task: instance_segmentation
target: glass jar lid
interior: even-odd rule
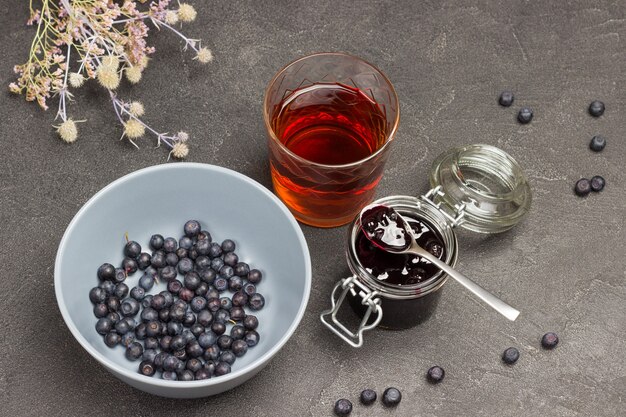
[[[430,173],[430,184],[436,192],[431,191],[434,202],[445,206],[452,218],[459,219],[455,223],[466,229],[483,233],[497,233],[506,231],[522,220],[530,209],[532,197],[530,187],[520,166],[512,157],[502,150],[490,145],[479,144],[450,149],[437,157],[433,163]]]

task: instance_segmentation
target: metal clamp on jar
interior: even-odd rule
[[[443,249],[440,259],[454,268],[458,254],[458,244],[454,228],[458,226],[480,233],[499,233],[510,229],[524,218],[530,208],[532,196],[526,177],[516,161],[505,152],[493,146],[480,144],[450,149],[434,160],[430,174],[431,190],[419,197],[405,196],[391,196],[379,199],[375,203],[393,208],[404,217],[418,222],[431,232]],[[340,280],[335,286],[331,295],[332,308],[323,312],[320,317],[325,325],[353,347],[362,347],[364,332],[378,326],[390,329],[404,329],[412,327],[426,320],[435,309],[448,275],[439,270],[433,271],[430,276],[418,268],[415,276],[401,284],[387,281],[385,274],[374,275],[372,268],[364,265],[363,238],[360,222],[358,216],[349,227],[348,234],[347,261],[353,276]],[[336,316],[345,299],[362,319],[358,328],[355,332],[348,329]]]

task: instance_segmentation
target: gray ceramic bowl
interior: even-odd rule
[[[90,199],[73,218],[61,240],[55,263],[55,289],[59,308],[69,329],[83,348],[117,377],[140,390],[165,397],[190,398],[213,395],[230,389],[244,382],[259,372],[290,338],[303,316],[309,297],[311,282],[311,267],[308,247],[299,225],[283,203],[263,186],[239,173],[215,166],[190,163],[176,163],[156,166],[134,172],[111,183]],[[125,231],[147,251],[149,237],[154,233],[179,238],[182,234],[182,226],[187,219],[198,219],[218,242],[229,237],[237,243],[237,252],[241,259],[262,270],[264,278],[257,289],[267,298],[265,308],[258,312],[260,343],[236,361],[230,374],[201,381],[182,382],[144,376],[137,373],[138,363],[126,360],[123,347],[108,348],[93,327],[96,322],[88,296],[89,289],[97,285],[96,269],[102,262],[121,263]],[[137,272],[125,281],[132,289],[141,274]],[[164,283],[153,288],[152,293],[164,290]]]

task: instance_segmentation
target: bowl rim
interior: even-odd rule
[[[187,162],[181,162],[174,164],[161,164],[137,170],[123,176],[113,181],[94,194],[78,211],[74,216],[67,227],[59,244],[55,260],[54,273],[54,282],[57,304],[66,325],[74,337],[85,350],[103,366],[117,374],[141,384],[145,384],[167,388],[194,388],[214,386],[237,379],[257,369],[261,369],[285,344],[292,336],[304,315],[310,295],[312,279],[312,271],[310,254],[306,240],[300,226],[293,215],[280,199],[264,186],[247,176],[234,170],[210,164]],[[199,169],[214,172],[218,172],[232,176],[247,183],[260,191],[273,202],[281,210],[296,233],[305,259],[305,285],[303,297],[296,316],[287,330],[277,343],[264,354],[244,367],[226,375],[199,381],[170,381],[142,375],[131,371],[104,357],[88,342],[75,325],[67,309],[60,285],[60,267],[65,251],[68,239],[79,220],[90,207],[98,201],[110,190],[134,178],[149,175],[155,172],[181,169]]]

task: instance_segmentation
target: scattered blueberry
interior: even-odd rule
[[[220,361],[216,364],[215,369],[215,376],[219,376],[227,374],[231,372],[231,367],[228,363]]]
[[[169,237],[164,240],[163,246],[163,250],[167,253],[175,252],[177,250],[178,246],[178,242],[175,238],[171,237]]]
[[[248,305],[251,310],[256,311],[260,310],[263,308],[265,304],[265,300],[263,296],[259,293],[254,293],[256,294],[251,295],[248,300]]]
[[[556,333],[552,332],[547,332],[549,333],[544,334],[541,340],[541,343],[544,348],[549,349],[554,349],[557,345],[559,341],[559,339]]]
[[[374,390],[370,389],[366,389],[361,392],[360,397],[360,402],[364,405],[369,405],[373,404],[376,400],[377,398],[377,394]]]
[[[257,328],[258,326],[258,320],[256,316],[251,315],[247,315],[244,320],[243,323],[245,328],[249,330],[253,330]]]
[[[249,330],[244,337],[244,339],[248,345],[249,347],[253,347],[257,345],[258,344],[260,339],[260,335],[254,330]]]
[[[444,378],[445,377],[445,373],[444,369],[438,366],[433,366],[428,370],[427,374],[427,378],[429,382],[433,383],[437,383],[441,382]]]
[[[589,113],[594,117],[598,117],[602,116],[605,110],[605,106],[603,102],[601,101],[596,100],[592,102],[591,102],[589,106]]]
[[[100,280],[103,281],[109,280],[110,281],[114,280],[115,276],[115,267],[109,263],[104,263],[98,268],[97,275]]]
[[[249,282],[256,285],[260,282],[262,278],[262,272],[256,269],[252,269],[248,274],[247,278]]]
[[[519,358],[520,355],[519,350],[513,347],[510,347],[503,352],[502,359],[505,363],[511,365],[515,363],[516,363]]]
[[[605,179],[601,176],[595,176],[591,178],[590,183],[591,190],[595,192],[598,192],[603,190],[605,186]]]
[[[150,254],[144,252],[139,255],[139,256],[136,261],[139,270],[145,270],[151,263],[151,258]]]
[[[400,402],[402,398],[402,394],[398,389],[393,387],[389,387],[383,392],[382,401],[385,406],[389,407],[393,407],[397,406]]]
[[[117,284],[122,282],[127,278],[127,274],[125,270],[121,268],[116,268],[115,270],[113,282]]]
[[[184,275],[193,270],[194,265],[193,261],[189,258],[182,258],[178,263],[177,268],[179,273]]]
[[[164,243],[164,239],[162,235],[158,234],[153,234],[150,239],[149,244],[152,249],[156,251],[161,249],[162,248]]]
[[[121,336],[115,332],[110,332],[105,335],[104,340],[105,344],[110,348],[112,348],[118,345],[121,341]]]
[[[500,95],[498,100],[500,105],[504,107],[509,107],[513,104],[514,98],[514,94],[510,91],[503,91]]]
[[[524,107],[519,110],[517,118],[520,123],[525,124],[530,123],[530,122],[533,118],[533,112],[530,108],[526,107]]]
[[[584,178],[577,180],[574,189],[575,194],[582,197],[586,196],[590,193],[591,189],[591,183],[588,179]]]
[[[133,361],[138,359],[142,357],[143,351],[143,347],[141,343],[137,342],[133,342],[127,347],[125,355],[127,359]]]
[[[338,416],[345,416],[349,415],[352,411],[353,407],[352,403],[349,400],[345,399],[341,399],[337,400],[334,406],[334,413]]]
[[[235,251],[236,247],[236,245],[234,241],[229,239],[227,239],[223,241],[221,247],[224,253],[225,252],[231,252]]]
[[[95,304],[99,303],[103,303],[106,299],[107,298],[107,294],[104,289],[103,289],[99,287],[95,287],[90,290],[89,294],[89,298],[91,302]]]
[[[131,258],[127,257],[123,259],[122,264],[122,269],[124,269],[128,275],[134,274],[138,269],[138,264],[136,260]]]
[[[185,223],[183,228],[184,230],[185,235],[190,238],[196,237],[200,232],[201,231],[201,227],[200,223],[196,220],[190,220]]]
[[[140,301],[144,298],[145,294],[145,290],[143,288],[139,287],[133,287],[130,292],[130,296],[134,299],[138,301]]]
[[[128,241],[125,246],[123,251],[125,256],[129,258],[135,259],[136,258],[141,254],[141,246],[135,241]]]
[[[589,145],[590,149],[596,152],[600,152],[601,151],[605,148],[606,144],[606,140],[603,136],[599,135],[595,135],[591,140]]]

